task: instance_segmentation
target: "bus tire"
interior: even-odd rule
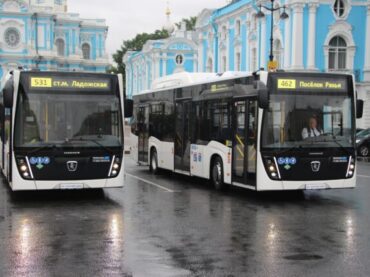
[[[210,178],[212,183],[216,190],[221,190],[225,188],[224,179],[223,168],[223,164],[222,160],[218,155],[217,157],[213,159],[211,170],[211,174]]]
[[[158,162],[157,153],[155,149],[152,149],[150,156],[150,172],[154,173],[152,174],[157,174],[159,173]]]

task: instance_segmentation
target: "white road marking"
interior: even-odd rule
[[[370,176],[364,175],[356,175],[359,177],[366,178],[370,178]]]
[[[172,193],[178,192],[180,191],[176,191],[172,190],[160,185],[150,181],[134,175],[128,173],[124,173],[128,176],[136,179],[151,185],[166,191]]]

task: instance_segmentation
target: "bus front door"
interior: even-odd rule
[[[149,116],[149,106],[140,106],[138,109],[137,119],[138,135],[138,161],[141,162],[147,163],[148,161],[148,150],[149,128],[148,124]]]
[[[187,101],[177,101],[176,104],[176,112],[175,135],[174,164],[175,170],[186,172],[190,172],[190,149],[191,145],[190,138],[190,120],[191,106],[191,102]]]
[[[232,181],[238,183],[245,185],[254,186],[256,185],[256,154],[257,132],[257,116],[258,108],[256,99],[247,99],[249,100],[235,102],[234,107],[234,116],[233,123],[234,127],[233,148],[232,177]]]

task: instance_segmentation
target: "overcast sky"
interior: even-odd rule
[[[74,12],[79,13],[84,18],[102,18],[106,19],[109,30],[107,41],[107,50],[110,56],[119,48],[123,40],[131,39],[138,33],[147,32],[151,32],[157,29],[161,29],[166,21],[165,11],[167,4],[167,0],[68,0],[68,6],[69,12]],[[177,22],[184,18],[197,15],[205,8],[218,8],[224,6],[228,0],[169,0],[172,13],[171,18],[173,22]]]

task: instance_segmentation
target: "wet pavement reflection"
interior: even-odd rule
[[[120,189],[89,191],[11,193],[5,184],[0,184],[0,276],[253,276],[349,276],[370,276],[369,254],[370,250],[370,189],[369,164],[362,163],[359,169],[358,188],[354,190],[344,190],[313,192],[258,193],[233,188],[223,192],[214,191],[204,180],[185,178],[168,173],[157,176],[150,175],[145,167],[138,167],[127,160],[126,188]],[[152,184],[157,184],[167,189],[163,189]]]

